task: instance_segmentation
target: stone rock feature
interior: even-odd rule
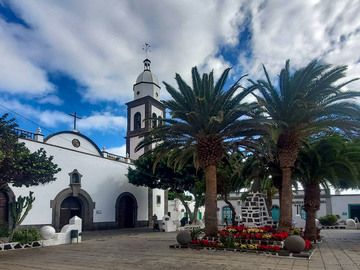
[[[185,231],[181,231],[177,234],[176,238],[177,242],[181,245],[186,245],[190,243],[192,239],[191,238],[191,233],[189,231],[183,230]]]
[[[260,193],[250,193],[246,198],[241,208],[242,222],[245,226],[252,227],[258,227],[267,225],[272,226],[273,224],[272,218],[269,214],[267,208],[264,195]]]
[[[292,235],[285,239],[284,243],[285,249],[289,250],[291,252],[298,253],[304,250],[305,248],[305,240],[301,237],[297,235]]]
[[[55,230],[52,226],[43,226],[42,228],[41,226],[40,233],[41,237],[45,240],[47,240],[52,239],[55,235],[56,231]]]

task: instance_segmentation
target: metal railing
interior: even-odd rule
[[[102,151],[104,158],[110,159],[112,160],[119,161],[127,163],[132,163],[132,160],[129,158],[128,158],[121,156],[111,153],[110,153],[106,151]]]
[[[35,140],[35,133],[21,129],[17,128],[15,128],[14,131],[17,137],[22,138],[33,140]]]

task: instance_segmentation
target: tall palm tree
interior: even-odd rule
[[[305,194],[304,201],[304,207],[307,214],[305,232],[305,237],[310,240],[316,240],[316,227],[315,223],[316,213],[320,207],[320,186],[328,190],[330,185],[337,188],[358,188],[360,185],[360,144],[348,141],[338,136],[332,136],[330,137],[321,139],[306,145],[300,150],[294,176],[303,186]]]
[[[359,130],[360,125],[359,121],[360,109],[359,105],[350,100],[360,96],[360,92],[350,91],[343,91],[344,86],[353,81],[338,82],[345,77],[346,66],[337,66],[335,67],[315,61],[311,62],[305,67],[291,73],[289,59],[284,68],[281,70],[277,86],[272,83],[265,67],[263,68],[267,80],[252,81],[253,85],[249,89],[257,89],[260,93],[255,95],[259,103],[265,111],[265,115],[272,119],[277,133],[276,146],[277,144],[277,154],[282,174],[281,192],[282,190],[279,229],[286,231],[290,230],[292,222],[292,184],[291,180],[293,167],[297,158],[299,149],[302,144],[303,140],[310,136],[321,135],[329,131],[334,131],[340,133],[351,133]]]
[[[213,73],[200,75],[196,67],[192,71],[192,88],[177,73],[175,78],[178,85],[178,90],[165,82],[164,83],[172,99],[162,102],[170,113],[170,118],[162,119],[163,125],[152,130],[138,146],[137,149],[155,143],[161,144],[153,150],[160,156],[166,153],[171,152],[175,166],[181,166],[186,159],[193,158],[195,165],[202,168],[205,173],[205,183],[206,187],[205,198],[205,229],[207,235],[217,235],[217,165],[229,148],[234,147],[234,143],[241,145],[247,136],[254,135],[261,126],[257,121],[247,116],[258,106],[254,103],[242,103],[243,99],[253,90],[249,89],[240,89],[238,81],[227,90],[224,88],[230,69],[224,71],[218,81],[214,83]]]

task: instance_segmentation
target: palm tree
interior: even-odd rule
[[[226,152],[236,144],[241,145],[247,136],[254,135],[261,126],[256,120],[247,116],[258,106],[254,103],[242,103],[243,99],[253,90],[249,89],[239,89],[239,80],[226,91],[224,88],[230,69],[224,71],[218,81],[214,83],[213,73],[200,75],[196,67],[192,71],[192,88],[177,74],[175,78],[178,85],[178,90],[165,82],[163,83],[173,99],[162,102],[170,112],[171,118],[162,119],[163,125],[152,130],[138,146],[137,149],[156,143],[161,144],[154,149],[158,156],[171,152],[174,166],[181,166],[188,158],[193,158],[196,167],[201,167],[205,173],[205,229],[207,235],[217,235],[217,166]]]
[[[346,66],[333,66],[314,61],[310,62],[307,66],[294,72],[290,71],[289,59],[281,71],[277,87],[273,85],[265,67],[263,67],[266,80],[251,81],[253,85],[249,89],[257,89],[260,93],[255,95],[259,104],[265,111],[265,115],[272,120],[276,133],[277,154],[282,174],[281,188],[282,194],[280,203],[281,207],[279,230],[289,231],[292,223],[292,171],[303,141],[310,136],[323,135],[330,130],[339,133],[347,133],[358,132],[360,125],[359,121],[360,109],[359,105],[349,101],[359,96],[360,92],[350,91],[343,91],[344,86],[353,81],[338,82],[345,77]]]
[[[337,188],[358,188],[360,185],[360,171],[359,167],[360,163],[360,144],[348,141],[338,136],[329,136],[331,137],[321,139],[304,146],[299,152],[298,161],[296,162],[295,177],[303,186],[305,194],[304,201],[304,207],[307,214],[305,232],[305,238],[311,240],[316,240],[316,235],[317,231],[315,223],[316,213],[320,207],[320,186],[328,190],[330,185]]]

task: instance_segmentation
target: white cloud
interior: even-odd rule
[[[199,65],[207,66],[212,61],[223,66],[227,65],[224,60],[216,57],[220,43],[232,46],[237,43],[238,27],[244,17],[239,12],[241,2],[237,1],[224,2],[219,0],[207,1],[120,1],[114,0],[89,2],[85,0],[71,1],[48,1],[44,0],[30,1],[15,1],[8,2],[19,16],[23,18],[31,27],[24,36],[31,37],[31,43],[26,52],[26,57],[30,58],[33,63],[51,71],[61,71],[69,74],[84,86],[86,90],[81,93],[85,99],[93,101],[98,100],[108,100],[127,101],[132,99],[132,85],[142,69],[142,61],[144,57],[141,47],[144,42],[150,42],[152,46],[151,58],[153,70],[161,80],[172,82],[175,72],[182,74],[188,74],[192,66]]]
[[[41,127],[50,128],[57,128],[61,125],[65,125],[68,129],[72,128],[73,121],[69,115],[60,111],[54,110],[41,110],[41,108],[35,108],[28,105],[23,104],[16,100],[6,99],[0,99],[0,103],[10,110],[17,113],[19,117],[25,118],[27,121],[31,121],[37,124]],[[96,112],[91,115],[83,118],[77,122],[78,129],[82,132],[87,132],[98,131],[102,133],[125,130],[127,123],[126,117],[112,115],[111,113],[105,112],[100,113]]]
[[[42,97],[38,99],[38,103],[43,104],[62,105],[63,104],[63,100],[61,100],[58,96],[54,95],[48,95],[43,97]]]
[[[318,58],[335,65],[345,64],[349,66],[348,78],[360,75],[360,17],[356,15],[360,12],[360,3],[356,1],[320,1],[316,0],[308,1],[298,0],[284,1],[249,1],[245,9],[250,20],[251,42],[251,58],[246,57],[246,53],[240,54],[239,59],[239,66],[244,73],[249,73],[255,77],[263,77],[261,64],[265,64],[272,76],[277,75],[287,59],[291,59],[291,68],[303,67],[313,59]],[[355,86],[360,86],[359,82]]]
[[[26,51],[21,47],[20,43],[22,43],[20,36],[26,31],[23,27],[9,24],[5,22],[0,18],[0,53],[1,57],[0,66],[0,91],[19,94],[42,95],[53,91],[53,85],[50,84],[47,79],[46,72],[39,67],[36,63],[32,62]]]
[[[218,53],[221,46],[236,46],[239,38],[239,31],[244,29],[245,22],[249,21],[251,57],[248,51],[239,51],[238,66],[233,70],[249,74],[253,77],[263,77],[261,64],[264,63],[274,77],[284,65],[286,59],[290,58],[292,67],[297,68],[305,65],[311,60],[318,57],[333,64],[349,64],[349,76],[357,76],[360,72],[360,16],[360,3],[354,0],[332,1],[321,1],[317,0],[235,1],[206,0],[200,1],[161,1],[155,0],[141,1],[93,0],[90,5],[87,0],[63,1],[28,0],[3,1],[10,5],[18,15],[30,25],[30,29],[0,21],[0,52],[3,58],[0,64],[5,65],[0,70],[0,88],[13,93],[28,93],[42,96],[46,93],[53,91],[53,86],[47,81],[46,72],[60,71],[69,75],[83,86],[80,94],[88,101],[109,100],[122,102],[132,100],[132,86],[137,76],[142,70],[142,61],[144,57],[141,47],[144,42],[150,42],[152,46],[150,57],[152,61],[152,69],[159,79],[174,84],[175,71],[189,81],[191,67],[196,65],[204,72],[214,69],[216,76],[230,64]],[[162,98],[166,95],[163,87]],[[360,81],[353,86],[360,86]]]
[[[80,131],[86,130],[87,131],[95,130],[100,131],[104,133],[115,130],[122,130],[126,129],[127,125],[127,118],[122,116],[116,116],[109,114],[111,113],[106,113],[98,114],[100,113],[96,113],[92,115],[81,119],[78,123],[78,127]]]
[[[122,145],[118,147],[114,147],[107,149],[105,149],[107,152],[121,156],[125,157],[126,155],[126,145],[124,145],[126,144]]]

